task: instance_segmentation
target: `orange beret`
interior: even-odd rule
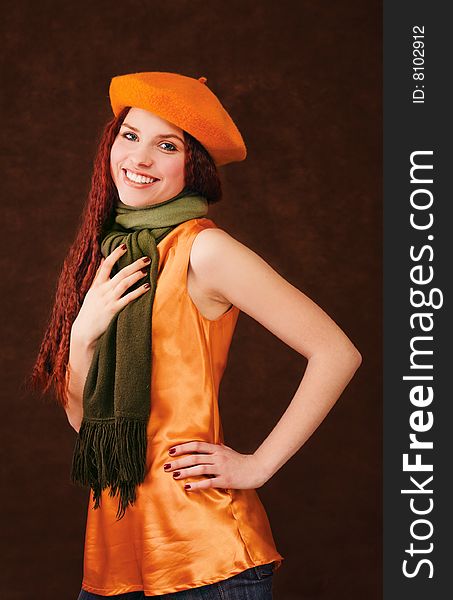
[[[126,106],[141,108],[150,111],[186,131],[199,141],[207,150],[217,166],[245,159],[247,151],[242,137],[234,122],[217,97],[207,86],[205,77],[195,78],[168,72],[142,72],[116,76],[112,78],[109,90],[110,102],[115,117]]]

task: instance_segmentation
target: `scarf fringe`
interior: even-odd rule
[[[146,468],[147,440],[147,423],[143,421],[132,420],[124,417],[120,417],[113,420],[91,421],[83,419],[76,442],[73,455],[70,478],[72,483],[91,487],[93,491],[94,509],[99,508],[102,491],[110,486],[109,496],[113,498],[119,491],[119,501],[117,515],[117,519],[121,519],[124,515],[127,507],[136,501],[136,486],[144,481]]]

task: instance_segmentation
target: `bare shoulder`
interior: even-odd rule
[[[192,245],[192,254],[197,262],[207,256],[211,256],[228,248],[242,244],[222,228],[218,227],[214,228],[208,228],[201,230],[196,236]]]
[[[275,296],[291,287],[261,256],[221,228],[205,228],[197,234],[193,242],[189,262],[193,287],[212,300],[226,304],[231,303],[254,318],[259,318],[256,312],[263,304],[263,292]]]
[[[199,294],[223,304],[232,304],[216,287],[212,276],[216,269],[222,268],[222,265],[231,259],[233,248],[241,244],[224,230],[219,227],[202,229],[195,237],[191,247],[189,263],[189,273],[188,277],[195,295],[197,289]]]
[[[243,261],[247,259],[250,261],[254,258],[260,261],[264,261],[261,257],[248,247],[221,228],[207,228],[200,231],[196,236],[193,242],[192,246],[190,259],[192,267],[201,274],[203,272],[208,272],[214,269],[216,270],[220,267],[231,265],[234,267],[245,266]]]
[[[283,277],[257,253],[220,228],[207,228],[199,232],[194,239],[191,251],[190,264],[195,289],[199,290],[201,296],[218,302],[231,303],[261,324],[287,344],[308,358],[322,347],[331,343],[335,340],[347,340],[346,336],[336,324],[321,308],[299,289]],[[347,341],[343,347],[349,347]]]
[[[194,239],[192,246],[193,254],[196,258],[198,260],[207,254],[209,255],[216,252],[223,248],[232,244],[239,244],[239,242],[225,230],[219,227],[208,227],[198,232]]]
[[[226,275],[228,271],[246,268],[246,257],[252,254],[259,258],[255,253],[223,229],[217,227],[203,229],[195,237],[191,249],[189,262],[192,273],[193,279],[197,281],[197,285],[214,298],[225,303],[231,302],[219,288],[219,276]]]

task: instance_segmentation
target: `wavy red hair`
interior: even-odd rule
[[[126,106],[118,115],[106,124],[101,135],[94,162],[89,194],[81,216],[81,223],[74,240],[63,263],[48,324],[31,374],[27,382],[31,388],[44,394],[53,385],[57,402],[65,409],[67,406],[67,369],[69,354],[71,327],[81,307],[84,298],[91,285],[102,257],[100,248],[103,232],[111,223],[118,194],[110,172],[110,149],[130,108]],[[202,194],[211,204],[220,200],[222,196],[221,184],[217,169],[212,158],[203,146],[184,130],[185,148],[185,187]]]

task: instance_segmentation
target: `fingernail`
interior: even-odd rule
[[[177,477],[181,474],[179,473],[181,472],[177,471],[173,473],[173,477]]]
[[[175,448],[171,448],[169,451],[169,454],[173,455],[176,451],[176,450]]]
[[[171,467],[171,464],[170,463],[166,463],[165,465],[164,463],[164,469],[167,470]]]
[[[143,260],[145,263],[149,263],[151,260],[152,259],[148,256],[147,256],[143,258]]]
[[[128,246],[124,243],[119,247],[123,250],[125,250],[127,247]]]
[[[191,488],[190,484],[185,484],[184,487],[185,490],[191,489]]]

